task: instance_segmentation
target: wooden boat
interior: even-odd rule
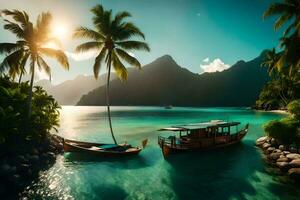
[[[125,143],[116,145],[114,144],[92,143],[88,142],[84,142],[72,140],[65,139],[63,144],[65,153],[66,152],[73,152],[86,153],[104,157],[125,156],[135,155],[139,154],[142,149],[143,148],[137,147],[132,147],[132,146]],[[143,147],[144,149],[147,144],[147,139],[142,142],[143,143]]]
[[[248,131],[249,123],[242,129],[238,131],[238,125],[240,125],[240,122],[226,122],[219,120],[211,120],[213,121],[178,126],[174,126],[167,128],[163,128],[158,131],[171,131],[179,134],[177,137],[176,134],[168,137],[158,136],[158,143],[161,149],[164,156],[165,157],[170,154],[174,154],[182,152],[191,151],[204,150],[208,150],[225,147],[231,145],[235,144],[241,141]],[[235,127],[235,131],[231,130]]]

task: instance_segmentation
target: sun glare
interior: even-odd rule
[[[62,23],[53,23],[52,26],[52,35],[57,38],[57,39],[62,40],[66,39],[68,35],[68,28],[66,24]]]

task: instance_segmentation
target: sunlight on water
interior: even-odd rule
[[[67,153],[58,157],[56,164],[51,168],[40,175],[39,181],[35,182],[25,190],[22,196],[26,198],[35,199],[153,199],[280,199],[296,199],[300,194],[294,186],[284,177],[277,177],[262,160],[259,151],[254,145],[256,139],[262,135],[262,124],[269,120],[279,118],[283,115],[263,112],[255,112],[250,110],[237,108],[175,108],[168,110],[158,107],[112,107],[113,125],[118,142],[127,141],[135,145],[141,145],[141,140],[149,138],[149,145],[140,155],[129,159],[109,160],[100,160],[82,155]],[[158,129],[165,126],[205,121],[212,119],[227,119],[241,121],[243,125],[250,122],[250,131],[241,144],[224,149],[211,152],[183,154],[171,157],[167,161],[163,159],[161,152],[157,144]],[[61,126],[58,134],[67,138],[87,141],[112,142],[109,130],[106,111],[106,107],[84,107],[64,106],[61,112]]]

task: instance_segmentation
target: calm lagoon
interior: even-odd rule
[[[277,176],[273,170],[265,164],[261,157],[260,150],[255,147],[255,140],[263,135],[262,124],[272,119],[281,118],[282,114],[253,111],[245,108],[175,108],[168,110],[161,107],[112,107],[112,116],[114,129],[116,137],[119,142],[126,141],[134,145],[140,145],[143,139],[148,138],[149,142],[147,147],[139,156],[128,159],[114,160],[100,160],[67,153],[58,157],[56,164],[48,170],[40,174],[40,178],[24,191],[23,197],[31,199],[85,199],[89,200],[98,199],[220,199],[224,200],[231,199],[250,199],[269,200],[283,199],[287,200],[300,198],[300,190],[290,180],[282,176]],[[213,119],[240,121],[244,125],[249,122],[250,128],[248,134],[240,144],[225,149],[202,153],[193,153],[176,155],[167,160],[164,159],[157,144],[157,136],[162,133],[155,131],[162,127],[179,124],[200,122]],[[61,125],[58,134],[66,138],[86,141],[105,142],[112,142],[109,131],[105,107],[92,107],[64,106],[61,111]]]

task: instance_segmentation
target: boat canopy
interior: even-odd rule
[[[184,131],[191,130],[204,129],[209,128],[226,127],[235,126],[240,124],[240,122],[227,122],[219,120],[211,120],[213,121],[198,123],[190,124],[174,126],[165,128],[159,129],[159,131]]]

